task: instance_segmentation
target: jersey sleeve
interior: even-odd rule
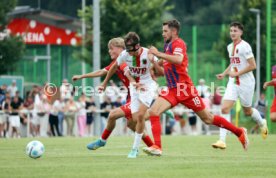
[[[108,66],[104,67],[104,70],[109,71],[113,64],[114,64],[115,60],[111,62]]]
[[[250,58],[254,57],[254,54],[253,54],[251,46],[248,44],[246,46],[245,44],[244,51],[244,56],[246,59],[250,59]]]
[[[176,55],[184,56],[184,55],[186,52],[186,48],[184,42],[178,41],[179,40],[175,41],[172,45],[172,53]]]
[[[119,67],[123,62],[125,62],[126,57],[127,53],[125,50],[121,52],[117,59],[117,63]]]
[[[127,64],[125,62],[120,65],[120,70],[123,71],[127,70],[128,68]]]

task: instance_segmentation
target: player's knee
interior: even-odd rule
[[[116,114],[117,116],[116,111],[112,110],[109,114],[108,120],[113,121],[117,119],[116,116]]]
[[[127,127],[134,131],[135,131],[136,124],[137,123],[132,120],[127,120]]]
[[[149,108],[148,112],[150,116],[157,116],[161,114],[156,111],[157,110],[150,109]]]
[[[213,123],[213,115],[210,113],[206,113],[205,115],[201,116],[201,119],[205,124],[210,125]]]
[[[140,112],[138,113],[137,114],[137,121],[140,122],[144,119],[143,116],[144,118],[144,113]]]

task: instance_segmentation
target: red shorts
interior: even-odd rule
[[[274,97],[272,105],[270,110],[271,114],[272,112],[276,112],[276,97]]]
[[[194,112],[198,112],[204,110],[205,108],[205,106],[194,85],[183,84],[183,87],[181,84],[179,87],[175,88],[168,89],[168,91],[162,93],[160,96],[166,100],[171,103],[172,107],[176,106],[179,102],[180,103],[184,105],[188,108],[193,110]]]
[[[122,109],[125,114],[126,119],[129,120],[133,117],[132,116],[130,106],[130,101],[128,102],[124,105],[120,107],[121,111]]]

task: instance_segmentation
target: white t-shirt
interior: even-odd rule
[[[117,59],[117,63],[119,66],[123,63],[125,62],[129,68],[130,74],[134,77],[139,77],[139,82],[142,83],[147,83],[150,81],[154,81],[151,76],[150,71],[151,63],[149,59],[148,58],[148,49],[143,47],[142,48],[142,54],[141,52],[140,56],[134,57],[136,56],[130,56],[128,52],[126,50],[122,51],[118,58]],[[156,57],[154,57],[154,61],[156,61],[159,59]]]
[[[237,44],[235,45],[232,43],[227,46],[227,49],[228,51],[231,64],[231,71],[240,71],[247,67],[248,66],[248,62],[247,60],[253,57],[254,57],[251,46],[246,42],[246,41],[242,40]],[[234,78],[230,77],[229,78],[229,82],[233,82],[239,85],[240,84],[242,84],[255,83],[255,79],[252,71],[251,71],[244,74]]]

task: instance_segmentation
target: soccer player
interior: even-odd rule
[[[270,117],[272,122],[276,122],[276,66],[275,64],[272,68],[272,80],[264,83],[263,88],[265,89],[270,86],[273,86],[274,88],[274,97],[272,105],[270,111]]]
[[[134,32],[129,32],[125,37],[126,50],[123,51],[117,59],[117,61],[111,68],[102,84],[102,89],[105,89],[108,81],[122,63],[126,63],[129,69],[129,73],[136,79],[134,81],[133,77],[130,85],[131,107],[132,118],[137,122],[136,127],[135,137],[132,149],[128,155],[128,158],[136,158],[138,154],[139,147],[141,139],[145,126],[144,114],[150,106],[155,96],[157,87],[156,83],[153,79],[151,75],[151,59],[156,63],[158,59],[152,55],[148,57],[148,49],[140,46],[140,39],[138,35]]]
[[[263,139],[267,138],[268,132],[266,120],[262,118],[258,110],[252,107],[252,102],[254,93],[255,85],[255,79],[252,71],[256,69],[256,65],[253,53],[250,45],[245,41],[241,37],[243,33],[244,28],[242,24],[238,22],[234,22],[230,24],[230,35],[232,43],[227,46],[228,54],[229,52],[230,63],[226,70],[223,73],[216,75],[219,80],[223,79],[226,75],[229,75],[229,79],[223,100],[222,106],[221,110],[224,117],[230,122],[230,111],[233,106],[238,98],[239,98],[244,112],[246,116],[251,116],[253,119],[260,127]],[[224,129],[220,129],[220,138],[217,142],[211,145],[215,148],[226,149],[226,137],[227,131]]]
[[[130,100],[129,93],[128,91],[128,96],[126,104],[118,108],[112,110],[109,114],[107,124],[101,136],[101,138],[87,145],[88,150],[95,150],[101,147],[105,146],[107,140],[110,135],[115,127],[117,118],[126,117],[128,121],[127,124],[130,129],[134,131],[135,131],[135,124],[131,118],[130,104]],[[110,69],[111,66],[115,63],[117,58],[121,52],[125,49],[124,39],[122,38],[113,38],[108,42],[109,53],[112,60],[111,64],[109,65],[103,69],[86,74],[73,76],[72,79],[74,81],[85,78],[89,78],[100,77],[106,75]],[[128,79],[124,75],[124,71],[120,67],[116,72],[117,75],[123,83],[127,88],[129,87],[129,83]],[[145,134],[143,134],[142,138],[144,142],[145,142],[147,146],[151,146],[153,143],[149,136]]]
[[[160,114],[166,110],[173,107],[179,103],[180,103],[193,110],[201,119],[201,120],[207,124],[212,124],[229,130],[235,134],[239,139],[243,147],[246,151],[249,143],[247,136],[247,132],[245,128],[238,128],[234,126],[234,125],[218,115],[214,115],[206,109],[204,104],[188,74],[188,59],[186,51],[186,46],[183,40],[179,37],[180,23],[176,20],[171,20],[163,23],[163,31],[162,35],[165,41],[164,52],[160,52],[157,48],[153,47],[149,48],[149,53],[154,55],[163,60],[164,71],[166,78],[167,82],[168,92],[159,96],[154,103],[147,112],[144,117],[146,118],[150,117],[150,119],[152,126],[152,131],[155,143],[152,147],[144,148],[143,151],[150,155],[156,155],[161,156],[162,152],[161,145],[161,137]]]

